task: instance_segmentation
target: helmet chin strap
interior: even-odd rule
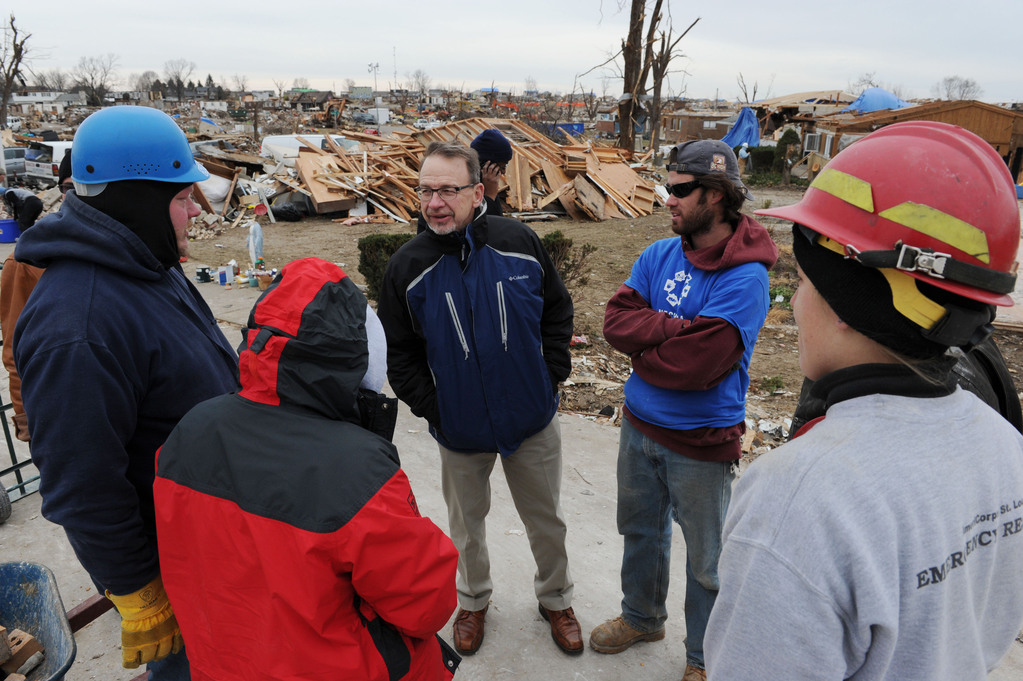
[[[950,347],[960,347],[967,351],[981,343],[993,333],[994,310],[992,306],[986,305],[978,309],[961,306],[951,302],[941,304],[931,299],[919,290],[916,279],[898,269],[879,266],[878,270],[884,276],[892,292],[892,304],[899,313],[920,327],[921,334],[928,340]],[[818,244],[834,252],[848,257],[847,250],[837,242],[822,235],[817,238]]]

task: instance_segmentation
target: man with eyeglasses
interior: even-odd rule
[[[682,681],[705,680],[704,631],[719,588],[717,570],[722,528],[745,426],[745,398],[754,343],[765,320],[769,305],[767,270],[777,261],[777,248],[762,225],[739,212],[745,200],[752,198],[739,176],[737,160],[730,146],[718,140],[700,140],[682,143],[670,151],[667,205],[675,238],[662,239],[646,248],[634,265],[630,276],[606,305],[604,335],[609,343],[632,358],[633,372],[625,385],[625,406],[618,453],[618,530],[624,537],[621,615],[596,627],[590,634],[590,647],[601,653],[619,653],[639,641],[657,641],[665,638],[666,603],[673,518],[681,526],[686,546],[686,588],[685,605],[687,664]]]
[[[553,640],[565,653],[580,654],[584,648],[580,628],[571,606],[573,588],[565,545],[566,529],[559,502],[562,464],[557,385],[571,373],[569,346],[573,325],[573,303],[538,235],[520,221],[488,215],[481,207],[484,193],[478,154],[461,144],[434,142],[426,150],[419,176],[420,233],[396,252],[387,266],[378,309],[388,340],[388,378],[395,393],[415,414],[426,419],[440,449],[442,488],[448,509],[449,533],[459,553],[457,588],[460,608],[453,626],[454,647],[463,655],[475,654],[484,639],[484,621],[493,589],[484,523],[490,507],[490,477],[498,452],[513,500],[526,529],[537,570],[533,581],[541,615],[550,622]]]

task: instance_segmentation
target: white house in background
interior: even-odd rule
[[[68,108],[85,106],[87,102],[86,94],[82,91],[71,93],[52,91],[50,92],[33,92],[26,94],[12,94],[8,107],[9,112],[21,114],[22,116],[31,115],[35,113],[62,116]]]

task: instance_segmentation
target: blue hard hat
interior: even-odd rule
[[[103,190],[97,185],[126,180],[147,180],[175,183],[190,183],[209,179],[209,173],[193,159],[186,135],[169,116],[155,109],[139,106],[116,106],[95,112],[84,120],[75,134],[72,147],[72,177],[80,194],[93,195]]]

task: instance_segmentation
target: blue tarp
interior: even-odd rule
[[[735,123],[721,140],[733,148],[739,146],[743,143],[747,143],[752,147],[759,146],[759,123],[753,110],[749,107],[743,107],[741,110]]]
[[[894,94],[878,87],[865,89],[854,102],[840,112],[858,111],[863,113],[872,112],[880,110],[899,109],[904,107],[911,106],[911,104],[901,99]]]
[[[201,121],[216,127],[222,131],[222,126],[221,126],[213,120],[209,118],[205,117],[200,117]],[[175,114],[171,117],[176,119],[180,118],[180,114]]]

